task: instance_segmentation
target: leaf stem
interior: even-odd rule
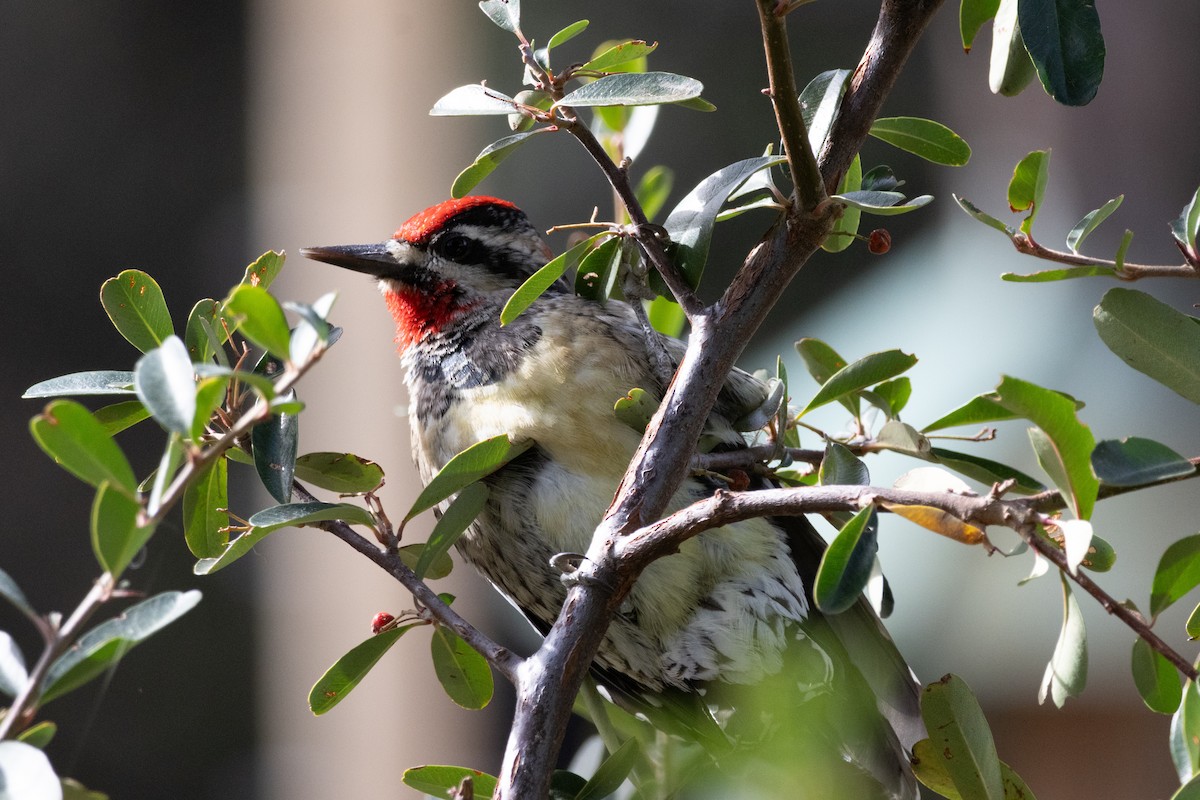
[[[1014,247],[1020,253],[1051,262],[1081,267],[1107,267],[1115,270],[1115,277],[1120,280],[1130,282],[1143,278],[1152,277],[1200,278],[1200,269],[1186,262],[1179,265],[1151,265],[1126,262],[1120,265],[1114,260],[1095,258],[1072,252],[1060,251],[1045,247],[1026,234],[1018,232],[1009,237]]]

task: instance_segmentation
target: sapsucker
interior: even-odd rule
[[[508,202],[482,196],[443,202],[412,217],[382,244],[308,248],[305,256],[375,276],[395,324],[409,396],[414,459],[426,481],[457,452],[499,433],[533,446],[484,480],[491,491],[485,509],[457,545],[459,552],[544,632],[552,625],[566,594],[552,559],[557,553],[584,553],[640,440],[640,433],[614,415],[613,404],[635,386],[660,397],[664,388],[650,365],[655,351],[681,357],[682,343],[664,338],[652,348],[630,305],[613,299],[603,304],[579,297],[562,278],[513,322],[500,326],[500,310],[518,286],[551,258],[551,252],[522,211]],[[914,678],[866,602],[828,619],[814,608],[810,587],[825,544],[806,519],[794,517],[751,520],[702,533],[644,570],[610,627],[593,666],[599,680],[621,696],[650,704],[665,696],[692,693],[719,704],[723,686],[785,682],[792,697],[771,711],[813,706],[804,724],[838,769],[849,774],[853,797],[916,797],[905,751],[921,733]],[[724,448],[746,445],[734,422],[765,402],[766,386],[737,370],[729,378],[707,424],[706,441]],[[710,495],[719,483],[697,474],[680,486],[669,511]],[[784,793],[788,796],[822,796],[819,791]]]

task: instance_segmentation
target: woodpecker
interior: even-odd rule
[[[678,363],[683,343],[646,331],[627,302],[584,300],[563,277],[517,319],[501,327],[500,310],[518,286],[553,256],[522,210],[502,199],[474,196],[444,202],[412,216],[385,243],[305,248],[304,256],[373,276],[393,317],[408,393],[414,459],[425,482],[463,448],[500,434],[532,446],[485,480],[491,492],[484,510],[457,544],[457,550],[544,634],[554,622],[567,592],[552,559],[559,553],[585,553],[642,435],[614,415],[614,403],[635,386],[660,399],[665,388],[650,366],[664,350]],[[849,773],[854,797],[915,798],[917,793],[905,752],[922,733],[913,674],[864,600],[841,616],[825,617],[814,607],[810,588],[825,544],[805,518],[753,519],[702,533],[644,570],[608,630],[593,667],[600,682],[618,695],[652,705],[669,695],[691,695],[718,704],[724,687],[783,681],[790,687],[796,709],[807,704],[820,709],[805,722],[839,771]],[[746,446],[734,423],[766,401],[767,388],[749,374],[736,370],[730,375],[707,424],[706,440],[724,448]],[[718,485],[710,476],[694,475],[682,483],[668,512],[710,495]],[[817,790],[789,796],[826,796]]]

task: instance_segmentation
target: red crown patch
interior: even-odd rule
[[[420,246],[426,244],[431,237],[444,227],[447,221],[467,210],[486,205],[496,205],[516,210],[515,205],[507,201],[487,196],[469,196],[458,199],[451,199],[425,209],[408,219],[395,233],[393,238]]]

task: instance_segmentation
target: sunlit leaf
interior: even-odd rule
[[[971,154],[970,146],[959,136],[944,124],[918,117],[877,118],[869,130],[870,135],[931,162],[949,166],[961,166],[967,163]]]
[[[190,435],[196,414],[196,386],[192,364],[184,344],[177,336],[169,335],[160,346],[146,353],[137,362],[134,372],[134,384],[138,398],[156,420],[168,431],[186,436]]]
[[[1064,616],[1063,623],[1053,656],[1047,665],[1039,695],[1039,703],[1043,703],[1049,695],[1056,706],[1061,708],[1068,697],[1077,696],[1082,692],[1086,683],[1088,662],[1086,632],[1081,612],[1064,574],[1060,575],[1064,601]]]
[[[518,133],[500,139],[486,146],[476,157],[473,163],[461,172],[455,179],[451,188],[451,197],[458,198],[466,196],[504,160],[531,137],[548,129]]]
[[[925,754],[941,760],[941,767],[949,776],[960,796],[974,800],[1004,800],[1005,792],[1000,763],[991,732],[979,703],[965,682],[953,675],[946,675],[940,680],[925,687],[921,699],[921,713],[933,746]]]
[[[569,270],[577,266],[599,238],[606,235],[602,233],[591,236],[554,258],[523,282],[510,297],[501,311],[500,320],[502,326],[512,322]]]
[[[867,213],[879,216],[892,216],[906,213],[919,209],[932,202],[934,198],[930,195],[924,195],[905,201],[905,196],[897,192],[869,191],[857,191],[834,195],[831,197],[851,207],[859,209]]]
[[[474,444],[452,457],[427,484],[404,518],[406,521],[439,503],[474,482],[492,473],[525,451],[534,443],[530,439],[512,444],[505,433]]]
[[[1173,542],[1166,550],[1158,563],[1151,588],[1150,611],[1152,617],[1157,617],[1160,613],[1200,585],[1200,533]]]
[[[0,742],[0,796],[5,800],[63,800],[63,794],[59,778],[46,755],[39,749],[27,743],[9,740]]]
[[[426,765],[405,770],[402,777],[403,783],[413,789],[437,797],[449,796],[450,791],[457,788],[464,778],[471,777],[473,784],[475,796],[484,798],[493,796],[497,782],[496,778],[480,771],[464,767],[437,765]]]
[[[507,115],[513,112],[516,107],[516,101],[507,95],[480,84],[469,84],[452,90],[437,101],[429,113],[433,116],[500,115]]]
[[[1074,226],[1067,236],[1066,243],[1070,251],[1077,252],[1087,237],[1121,205],[1124,195],[1122,194],[1106,202],[1103,206],[1088,213]]]
[[[1010,491],[1022,494],[1032,494],[1044,491],[1046,487],[1038,481],[1024,473],[1007,465],[973,455],[934,447],[930,452],[937,462],[945,465],[958,472],[984,484],[989,485],[1011,479],[1016,481]]]
[[[438,559],[449,552],[453,545],[484,508],[489,496],[489,489],[484,483],[476,482],[463,488],[441,516],[423,549],[414,571],[418,578],[424,578],[431,565]]]
[[[916,357],[897,350],[890,350],[871,354],[843,367],[827,379],[816,394],[800,413],[800,417],[827,403],[838,399],[852,392],[860,390],[896,376],[908,370],[917,362]]]
[[[1035,219],[1040,211],[1048,178],[1050,150],[1029,152],[1016,166],[1008,187],[1008,204],[1014,212],[1029,212],[1019,227],[1023,233],[1029,234]]]
[[[958,542],[969,545],[981,544],[987,540],[982,530],[941,509],[929,506],[882,503],[882,507],[889,511],[922,527]]]
[[[878,526],[876,512],[872,506],[861,510],[844,526],[824,553],[814,583],[813,591],[816,604],[825,614],[837,614],[848,609],[858,600],[869,579],[878,548],[877,536]]]
[[[227,480],[228,462],[223,458],[218,458],[202,470],[200,474],[186,489],[182,501],[185,542],[193,555],[199,558],[211,558],[219,556],[228,544],[228,532],[221,530],[230,523],[225,510],[228,506]]]
[[[114,579],[118,578],[146,543],[154,531],[154,526],[139,527],[137,523],[141,505],[122,492],[104,482],[99,488],[92,507],[91,518],[91,536],[93,549],[101,566],[112,575]]]
[[[248,284],[239,284],[225,301],[225,310],[238,317],[239,330],[241,334],[279,359],[289,358],[290,331],[281,305],[266,289]]]
[[[996,218],[989,215],[978,208],[971,202],[957,195],[953,195],[956,202],[966,213],[988,226],[993,228],[1011,237],[1017,233],[1017,230]]]
[[[1179,672],[1162,654],[1157,652],[1142,638],[1138,638],[1133,645],[1131,669],[1136,687],[1146,706],[1157,713],[1166,714],[1174,714],[1179,707],[1182,697],[1182,689]]]
[[[110,395],[130,395],[134,393],[133,385],[133,373],[128,371],[104,370],[73,373],[42,381],[26,389],[22,395],[22,399],[30,399],[69,396]]]
[[[611,46],[584,64],[579,69],[583,71],[600,72],[613,72],[625,65],[645,58],[657,48],[658,43],[648,43],[642,40],[629,40]]]
[[[495,25],[513,34],[520,28],[520,0],[480,0],[479,7]]]
[[[431,642],[431,653],[434,669],[439,681],[448,695],[456,704],[469,709],[481,709],[490,702],[494,689],[492,674],[486,659],[452,632],[438,625],[434,631]]]
[[[576,293],[587,299],[602,303],[608,299],[617,280],[622,252],[622,244],[619,238],[612,236],[585,254],[579,262],[575,285]]]
[[[1018,18],[1018,0],[1001,0],[995,14],[989,70],[989,87],[992,92],[1011,97],[1018,95],[1029,85],[1037,74],[1037,70],[1026,49]]]
[[[823,72],[812,79],[801,92],[799,99],[802,115],[808,135],[809,144],[815,156],[819,156],[840,109],[842,100],[851,71],[846,69],[835,69]]]
[[[34,439],[49,456],[74,475],[97,488],[105,482],[124,489],[131,498],[136,491],[137,482],[126,457],[112,437],[85,407],[71,400],[58,400],[49,404],[42,413],[31,420],[30,427]]]
[[[561,45],[574,38],[588,27],[589,21],[585,19],[575,22],[563,28],[550,37],[547,44],[547,49],[552,49]]]
[[[959,8],[960,33],[964,50],[970,52],[976,34],[985,23],[995,17],[1001,0],[962,0]]]
[[[106,280],[101,288],[100,296],[103,307],[116,328],[129,342],[143,352],[147,352],[159,346],[169,336],[173,334],[172,322],[160,287],[151,276],[141,270],[131,269],[120,272],[116,277]]]
[[[1171,226],[1172,235],[1178,244],[1195,259],[1197,255],[1196,239],[1200,228],[1200,188],[1198,188],[1188,204],[1183,208],[1179,217],[1172,221]]]
[[[1143,292],[1115,287],[1107,291],[1094,311],[1093,320],[1100,337],[1109,348],[1127,364],[1195,403],[1200,403],[1200,327],[1188,316]]]
[[[1115,268],[1099,265],[1057,268],[1024,274],[1006,272],[1001,275],[1002,280],[1009,282],[1024,283],[1032,283],[1051,282],[1070,279],[1089,277],[1113,277],[1118,274]]]
[[[303,455],[296,459],[295,478],[324,489],[342,494],[358,494],[372,491],[380,486],[384,477],[383,469],[375,462],[350,453],[324,452],[316,452]]]
[[[322,715],[330,710],[345,698],[401,636],[416,625],[405,625],[396,627],[372,636],[353,648],[343,656],[321,676],[311,689],[308,700],[310,709],[314,715]]]
[[[703,89],[702,83],[696,79],[665,72],[643,72],[639,73],[618,73],[605,76],[579,87],[562,98],[558,105],[569,107],[614,106],[628,106],[675,103],[699,97]]]

